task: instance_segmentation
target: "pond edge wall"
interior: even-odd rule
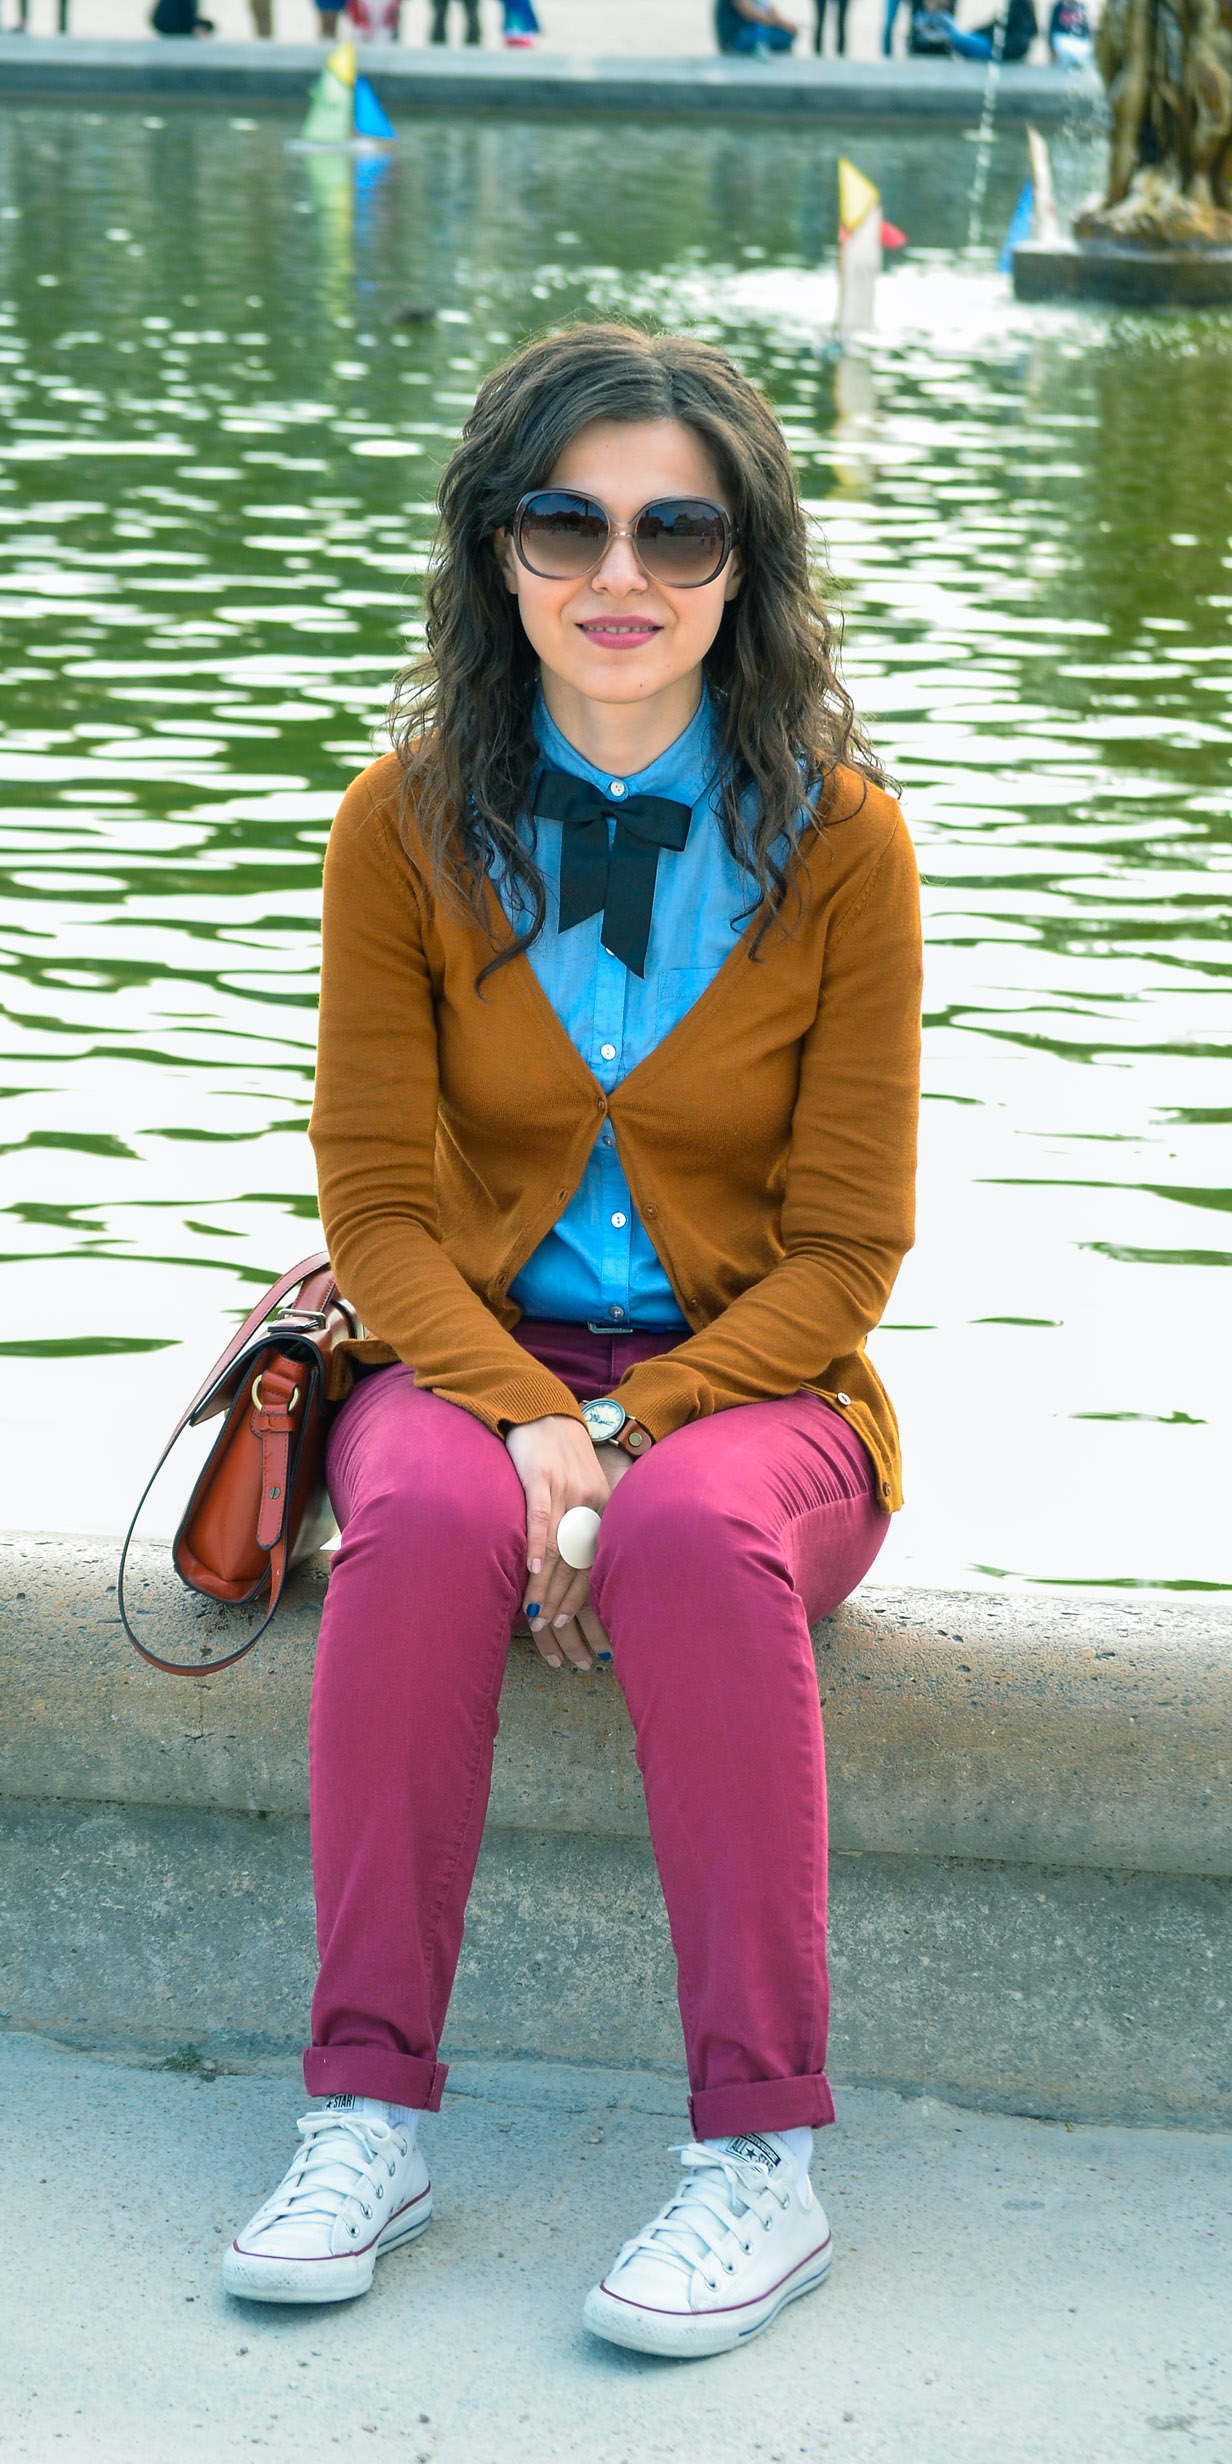
[[[360,63],[392,112],[501,111],[507,114],[615,114],[645,117],[804,119],[826,122],[980,122],[988,76],[984,65],[954,60],[856,61],[815,58],[757,61],[714,55],[685,58],[591,57],[549,52],[443,51],[382,45],[358,47]],[[0,99],[210,101],[285,102],[303,107],[324,57],[318,45],[265,42],[114,40],[28,36],[0,53]],[[1015,64],[1004,71],[997,92],[997,122],[1103,126],[1106,114],[1102,87],[1094,74]]]
[[[917,1592],[871,1584],[814,1635],[830,1777],[834,2076],[1059,2117],[1229,2123],[1232,2113],[1232,1604],[1186,1596]],[[302,2039],[313,1971],[306,1817],[306,1727],[313,1649],[328,1559],[302,1569],[276,1625],[239,1668],[187,1681],[158,1675],[132,1653],[116,1617],[114,1542],[16,1537],[0,1542],[0,1819],[6,1880],[0,1917],[0,2023],[159,2058],[189,2040],[223,2062],[285,2057]],[[449,2033],[458,2053],[680,2068],[672,1967],[628,1721],[612,1674],[552,1676],[528,1644],[514,1643],[503,1695],[493,1798]],[[224,1614],[185,1598],[183,1616],[202,1633]]]

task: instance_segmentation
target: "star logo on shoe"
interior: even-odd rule
[[[734,2135],[728,2137],[724,2143],[730,2154],[744,2161],[752,2163],[768,2174],[774,2173],[782,2162],[782,2157],[766,2139],[757,2135]]]

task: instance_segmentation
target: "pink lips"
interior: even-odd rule
[[[579,630],[595,645],[606,649],[622,651],[642,646],[654,637],[662,628],[656,624],[635,622],[628,624],[592,622],[579,625]]]

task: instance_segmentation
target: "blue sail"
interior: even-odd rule
[[[369,82],[362,75],[357,77],[354,92],[354,133],[356,138],[386,141],[394,141],[395,131]]]
[[[1034,235],[1035,201],[1034,180],[1028,177],[1021,190],[1007,234],[1003,250],[998,262],[997,272],[1011,273],[1014,250],[1030,241]]]

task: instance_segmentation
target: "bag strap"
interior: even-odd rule
[[[289,1570],[288,1520],[290,1509],[290,1483],[284,1479],[282,1509],[277,1534],[269,1548],[270,1572],[269,1609],[260,1626],[238,1649],[205,1665],[170,1662],[151,1651],[133,1631],[125,1598],[125,1578],[129,1551],[142,1510],[165,1465],[201,1403],[208,1397],[246,1344],[290,1292],[330,1268],[328,1253],[315,1253],[290,1270],[269,1289],[240,1327],[176,1424],[142,1492],[123,1543],[117,1577],[117,1604],[123,1629],[133,1647],[148,1664],[167,1674],[196,1677],[222,1670],[246,1656],[267,1629],[276,1612]],[[260,1416],[276,1423],[285,1417],[288,1433],[291,1425],[289,1416],[276,1412]]]

